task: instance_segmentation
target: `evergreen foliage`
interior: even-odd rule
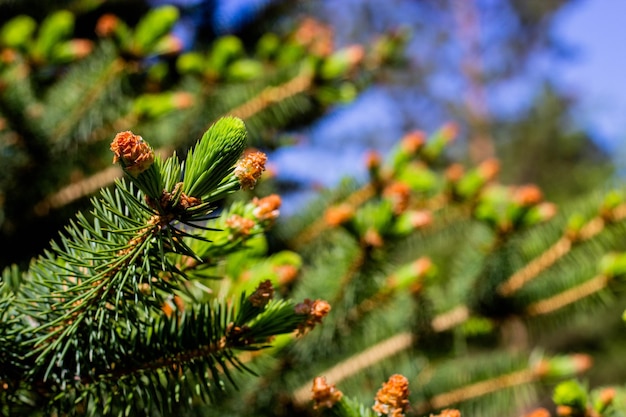
[[[83,17],[64,10],[52,13],[39,22],[24,14],[6,20],[0,32],[0,123],[2,176],[0,180],[1,203],[0,222],[3,239],[10,239],[28,232],[34,235],[20,251],[9,250],[1,255],[4,264],[20,260],[20,253],[40,251],[56,232],[56,226],[78,209],[87,207],[87,198],[119,177],[122,172],[109,166],[108,142],[112,132],[132,129],[149,138],[158,155],[169,156],[175,150],[185,153],[194,139],[200,137],[214,121],[228,114],[244,119],[249,133],[249,145],[271,149],[277,146],[271,138],[275,129],[289,126],[316,116],[329,104],[350,100],[362,85],[368,82],[370,72],[393,54],[398,42],[391,37],[382,37],[367,51],[361,46],[335,49],[329,29],[312,20],[305,20],[290,33],[267,33],[252,45],[245,45],[241,39],[230,35],[219,37],[201,50],[183,51],[181,42],[170,32],[180,13],[172,5],[149,10],[134,26],[109,13],[102,14],[91,28],[90,38],[74,38],[73,27]],[[20,186],[34,176],[41,179],[37,187]]]
[[[602,317],[620,304],[626,267],[623,239],[626,225],[626,195],[623,190],[600,190],[558,207],[544,199],[543,191],[533,184],[505,185],[497,181],[501,165],[493,158],[467,168],[450,160],[447,153],[458,131],[451,123],[429,135],[418,131],[405,134],[387,156],[371,152],[365,162],[370,177],[361,182],[350,179],[321,195],[289,219],[278,221],[281,197],[269,193],[273,180],[260,178],[267,156],[248,147],[274,148],[273,131],[313,119],[328,105],[350,99],[380,67],[395,60],[402,36],[384,36],[367,48],[356,46],[335,50],[329,28],[309,19],[289,34],[268,33],[251,46],[234,36],[218,37],[207,50],[183,52],[171,32],[178,10],[167,5],[150,11],[132,25],[111,14],[100,16],[92,39],[73,39],[76,14],[61,10],[39,21],[24,15],[7,19],[0,30],[0,105],[2,226],[3,242],[13,242],[16,236],[32,236],[31,247],[3,248],[0,288],[0,414],[32,416],[243,415],[249,416],[318,415],[352,416],[459,415],[610,416],[626,413],[625,392],[620,386],[591,389],[578,378],[593,366],[584,342],[569,347],[550,339],[554,334],[580,333],[589,319],[602,335]],[[82,207],[47,249],[38,249],[42,242],[66,213]],[[550,409],[538,408],[554,387]],[[37,187],[25,187],[28,178],[36,178]],[[34,247],[43,254],[28,261]]]

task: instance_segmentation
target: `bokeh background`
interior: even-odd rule
[[[261,26],[286,25],[304,15],[312,15],[331,26],[338,46],[370,42],[377,34],[403,30],[409,35],[403,65],[388,71],[350,103],[335,106],[322,118],[306,128],[283,133],[294,138],[294,146],[280,148],[271,158],[280,178],[293,185],[286,210],[291,214],[303,199],[310,198],[316,187],[334,185],[344,175],[363,175],[365,168],[361,162],[369,148],[385,152],[406,131],[416,129],[431,131],[452,120],[463,132],[456,156],[477,162],[493,155],[505,159],[504,177],[511,182],[538,182],[546,188],[549,196],[558,199],[609,178],[599,164],[613,165],[618,174],[624,167],[626,124],[622,115],[626,112],[626,86],[621,79],[626,70],[626,61],[620,45],[626,34],[622,19],[626,12],[626,3],[608,0],[540,1],[478,0],[474,1],[364,0],[338,0],[289,2],[274,0],[230,0],[218,1],[183,0],[175,2],[186,14],[176,30],[189,49],[215,35],[236,34],[253,39]],[[567,175],[567,185],[558,179],[580,165],[581,172]],[[161,0],[152,0],[151,5],[166,4]]]

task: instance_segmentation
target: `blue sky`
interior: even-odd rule
[[[582,127],[587,128],[598,142],[611,153],[624,153],[626,145],[626,0],[583,0],[563,10],[555,29],[558,36],[576,48],[577,52],[574,58],[558,69],[561,82],[581,100],[576,119]]]

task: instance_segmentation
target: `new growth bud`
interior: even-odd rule
[[[114,155],[113,163],[119,163],[126,172],[135,178],[150,167],[154,161],[155,154],[151,147],[139,136],[134,134],[130,131],[125,131],[117,134],[111,144],[110,148]]]
[[[251,294],[248,298],[249,301],[254,307],[261,308],[265,307],[273,297],[274,293],[274,289],[270,280],[266,280],[261,282],[253,294]]]
[[[259,152],[250,152],[238,161],[234,173],[239,180],[242,189],[253,189],[257,181],[265,169],[265,164],[267,160],[266,154]]]
[[[326,408],[331,408],[342,398],[343,394],[340,390],[336,389],[335,384],[327,384],[325,377],[316,377],[313,382],[313,385],[311,390],[312,394],[312,399],[314,402],[314,408],[316,409],[325,407]]]
[[[280,211],[279,211],[282,201],[279,195],[273,194],[266,197],[260,199],[255,197],[252,202],[256,207],[253,211],[253,215],[260,221],[273,221],[279,217]]]
[[[383,415],[395,417],[402,417],[409,404],[408,397],[409,393],[408,386],[408,379],[402,375],[396,374],[391,376],[387,382],[383,384],[382,388],[377,393],[374,406],[372,408],[379,416]]]
[[[330,304],[323,300],[317,300],[313,301],[309,299],[305,299],[302,303],[297,304],[294,309],[296,314],[301,315],[305,315],[306,317],[305,321],[298,326],[298,334],[304,334],[313,329],[315,325],[321,323],[323,318],[330,312],[331,308]]]

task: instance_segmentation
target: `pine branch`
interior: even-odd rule
[[[572,246],[592,239],[604,230],[607,224],[622,221],[626,216],[626,205],[622,204],[612,209],[609,209],[585,223],[578,231],[566,231],[564,236],[563,236],[549,248],[510,277],[507,281],[500,285],[499,290],[500,294],[504,296],[511,296],[518,290],[551,266],[564,256],[571,250]]]
[[[103,190],[99,199],[93,199],[92,222],[80,213],[48,253],[32,264],[13,297],[7,287],[15,278],[5,271],[0,288],[0,305],[20,316],[5,321],[10,327],[0,326],[0,345],[13,355],[0,355],[6,362],[7,373],[0,374],[0,381],[12,387],[37,387],[36,394],[48,410],[73,413],[83,409],[87,412],[116,413],[120,410],[172,410],[193,397],[213,399],[224,390],[224,379],[234,384],[230,369],[251,372],[237,357],[236,351],[258,350],[268,347],[273,336],[295,332],[305,333],[322,320],[330,308],[326,302],[308,300],[297,305],[290,301],[272,301],[274,290],[270,281],[261,282],[249,297],[242,291],[237,301],[196,304],[172,314],[162,310],[165,298],[184,289],[183,281],[190,279],[178,263],[184,258],[199,263],[241,251],[251,236],[261,233],[275,220],[280,199],[256,200],[246,205],[235,206],[220,228],[199,226],[202,233],[184,230],[179,224],[190,225],[209,219],[221,221],[213,215],[214,203],[241,188],[253,187],[264,168],[265,155],[253,152],[240,158],[245,146],[245,127],[241,119],[225,118],[213,125],[190,152],[182,165],[175,156],[163,161],[141,137],[125,132],[118,134],[110,147],[130,182],[118,181],[114,190]],[[136,402],[128,389],[139,386],[140,401]],[[113,393],[117,390],[126,394],[119,398]],[[177,393],[174,400],[164,392]],[[191,246],[203,249],[197,254]]]

